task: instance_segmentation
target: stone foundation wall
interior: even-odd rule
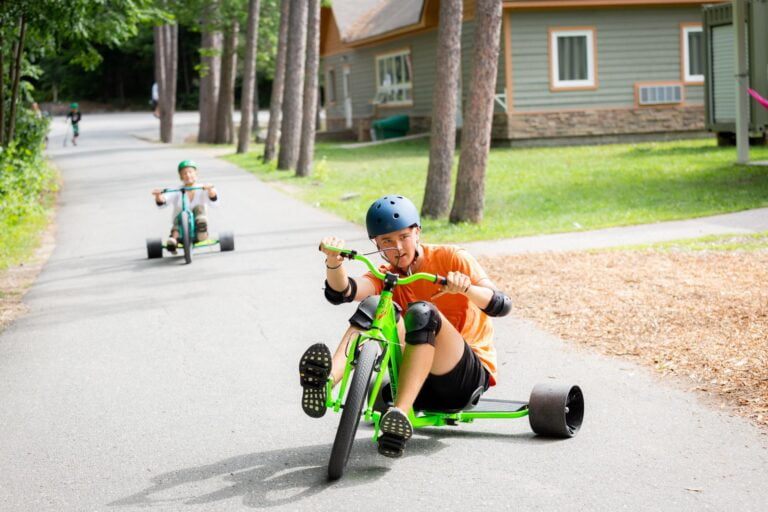
[[[498,140],[511,140],[535,138],[554,138],[656,133],[670,132],[701,131],[705,129],[704,106],[686,106],[682,107],[615,109],[574,110],[543,112],[517,112],[510,114],[503,113],[494,115],[492,138]]]

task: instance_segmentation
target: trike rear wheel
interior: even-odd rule
[[[574,437],[582,425],[584,410],[584,401],[583,394],[579,386],[554,383],[536,385],[531,393],[529,404],[529,420],[532,430],[539,435],[564,438]]]
[[[328,470],[328,475],[331,480],[339,479],[343,475],[351,450],[359,423],[362,409],[365,403],[371,376],[378,353],[376,342],[370,341],[364,344],[358,356],[358,360],[343,408],[342,414],[332,449]]]
[[[191,220],[188,212],[184,211],[181,214],[181,220],[182,240],[184,252],[184,259],[187,264],[191,263],[192,259],[192,247],[194,243],[191,237]]]
[[[148,258],[151,259],[158,258],[162,258],[163,254],[163,245],[161,239],[147,239],[146,243]]]
[[[220,250],[223,252],[229,251],[233,251],[235,247],[234,238],[234,233],[229,231],[225,232],[222,232],[219,237]]]

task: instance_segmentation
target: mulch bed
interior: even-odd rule
[[[747,252],[680,252],[624,251],[524,254],[482,259],[482,263],[499,287],[509,293],[515,306],[514,314],[534,321],[539,327],[564,339],[588,346],[607,354],[630,358],[652,367],[664,374],[673,374],[690,382],[690,388],[716,396],[764,428],[768,428],[768,250]]]

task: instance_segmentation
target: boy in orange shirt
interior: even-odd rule
[[[367,233],[389,264],[387,270],[402,275],[425,272],[446,276],[448,284],[441,286],[423,280],[395,288],[393,300],[406,313],[398,322],[400,337],[405,345],[397,395],[394,404],[382,417],[380,423],[379,452],[390,457],[401,457],[406,441],[412,436],[412,427],[406,413],[411,409],[439,411],[460,409],[468,404],[476,390],[494,385],[496,377],[496,353],[493,343],[493,329],[489,316],[504,316],[511,310],[511,299],[497,289],[477,261],[463,249],[453,246],[420,243],[421,226],[418,212],[412,202],[401,196],[385,196],[373,203],[366,216]],[[357,279],[348,277],[340,254],[325,247],[343,247],[345,241],[328,236],[319,244],[326,257],[326,298],[333,304],[361,301],[333,357],[325,344],[316,344],[306,350],[300,361],[300,382],[303,388],[302,405],[305,412],[312,417],[321,417],[326,411],[326,382],[330,375],[335,385],[343,376],[347,345],[357,333],[370,327],[383,284],[369,272]]]

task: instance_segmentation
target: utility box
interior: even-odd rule
[[[731,139],[735,140],[736,98],[736,54],[732,4],[728,2],[704,7],[703,14],[703,39],[705,51],[704,67],[705,81],[705,105],[706,127],[709,131],[716,132],[721,143]],[[749,86],[763,96],[768,96],[768,0],[746,0],[746,34],[748,77]],[[749,118],[748,129],[752,137],[758,136],[764,140],[768,125],[768,111],[750,97],[748,112]]]

